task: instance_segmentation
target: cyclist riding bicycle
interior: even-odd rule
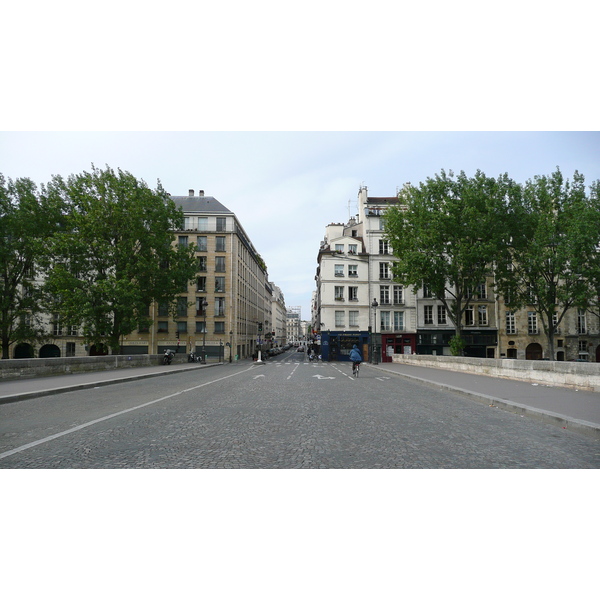
[[[353,364],[353,373],[355,369],[362,361],[362,356],[356,344],[355,344],[350,352],[350,353],[349,357]]]

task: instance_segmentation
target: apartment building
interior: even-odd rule
[[[176,205],[184,212],[183,230],[175,232],[176,243],[185,245],[194,243],[197,249],[198,271],[196,281],[179,296],[176,319],[169,318],[165,307],[155,306],[151,307],[154,324],[150,332],[138,332],[128,336],[124,343],[124,352],[129,353],[135,344],[141,344],[148,353],[161,353],[167,348],[175,348],[181,352],[193,350],[198,354],[214,360],[242,359],[251,356],[257,350],[260,323],[271,322],[271,305],[273,292],[264,263],[234,213],[213,197],[204,195],[202,189],[196,196],[191,188],[187,196],[170,196]]]

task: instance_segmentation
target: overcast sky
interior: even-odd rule
[[[310,301],[315,282],[317,252],[327,223],[345,221],[357,212],[358,187],[365,184],[372,196],[390,196],[407,181],[417,183],[443,169],[472,175],[478,168],[493,177],[505,172],[521,183],[535,175],[551,173],[558,165],[569,179],[577,168],[589,182],[600,178],[600,132],[275,132],[5,132],[0,135],[0,172],[9,178],[29,177],[39,184],[49,181],[53,174],[67,175],[89,170],[92,164],[126,170],[155,187],[158,179],[172,195],[187,195],[189,189],[200,190],[216,198],[235,213],[267,265],[270,279],[282,289],[288,306],[301,306],[303,318],[310,319]]]

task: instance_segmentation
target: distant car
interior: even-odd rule
[[[300,352],[304,352],[304,347],[300,346],[297,351]]]

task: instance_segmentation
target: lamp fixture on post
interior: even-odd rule
[[[203,297],[202,303],[202,307],[204,319],[203,336],[203,347],[201,363],[206,365],[206,311],[208,304],[207,300]]]
[[[377,352],[376,335],[377,310],[378,303],[375,297],[371,305],[374,311],[374,318],[372,338],[372,364],[378,364]]]

